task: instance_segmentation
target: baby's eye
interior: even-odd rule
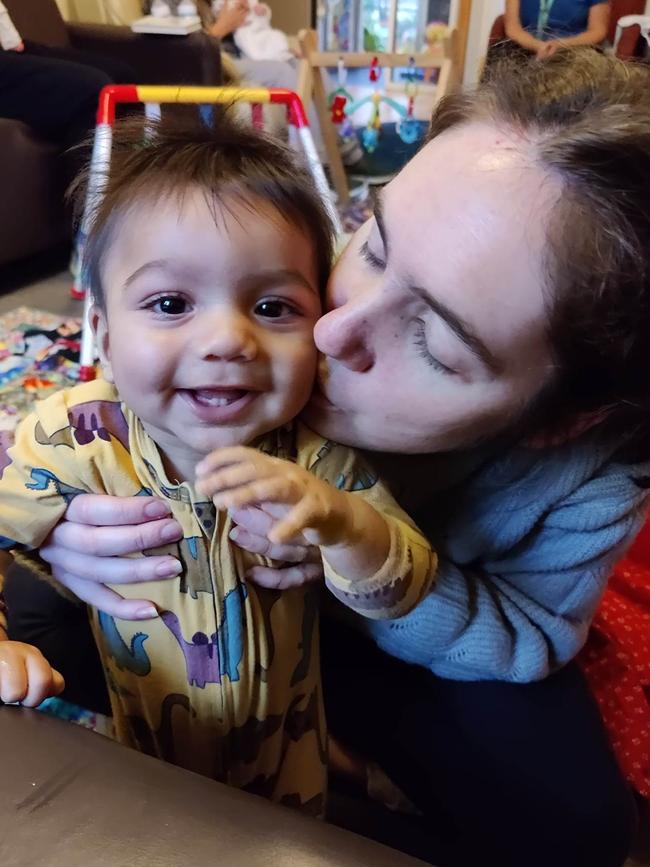
[[[177,296],[161,296],[150,303],[148,307],[157,313],[170,316],[177,316],[186,313],[188,309],[188,304],[186,300]]]
[[[279,319],[297,314],[296,308],[284,301],[276,299],[269,299],[258,302],[255,308],[256,315],[267,318]]]

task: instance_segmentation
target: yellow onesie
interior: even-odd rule
[[[311,586],[282,591],[266,590],[245,581],[246,569],[262,559],[244,553],[229,541],[230,517],[196,495],[190,483],[174,484],[167,481],[158,449],[136,416],[123,405],[111,385],[100,379],[56,394],[41,403],[19,428],[5,467],[0,464],[0,549],[36,549],[61,518],[72,498],[83,492],[162,497],[169,500],[172,513],[184,530],[181,542],[145,554],[173,553],[184,565],[179,579],[117,588],[121,594],[153,599],[161,612],[161,618],[139,623],[120,621],[92,609],[91,623],[108,682],[116,735],[121,742],[191,770],[319,815],[326,784],[326,735],[321,690],[318,643],[318,592]],[[414,607],[428,590],[437,566],[429,545],[354,451],[324,440],[303,425],[296,423],[264,436],[255,446],[267,453],[292,460],[338,487],[368,499],[387,517],[391,532],[391,552],[381,571],[368,580],[351,582],[324,565],[328,588],[348,606],[367,617],[397,617]]]

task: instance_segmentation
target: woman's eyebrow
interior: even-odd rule
[[[503,370],[503,365],[473,330],[470,325],[441,302],[432,296],[425,290],[419,287],[411,286],[410,291],[417,296],[438,316],[445,322],[450,329],[469,350],[475,356],[495,375],[499,375]]]
[[[374,207],[374,217],[382,242],[386,255],[388,255],[388,239],[385,222],[383,214],[383,201],[380,194],[376,199]]]

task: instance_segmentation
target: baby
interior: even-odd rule
[[[351,450],[327,441],[294,420],[310,397],[318,361],[312,333],[319,315],[332,252],[331,225],[310,178],[281,145],[235,125],[221,113],[214,129],[186,120],[179,126],[166,121],[154,129],[132,121],[116,131],[110,175],[89,236],[85,264],[95,305],[91,314],[105,378],[54,394],[21,424],[0,479],[0,549],[37,549],[79,492],[166,498],[185,536],[172,550],[183,565],[178,581],[159,581],[146,587],[159,616],[137,625],[91,610],[91,623],[109,687],[116,738],[122,742],[205,775],[318,814],[322,807],[327,747],[319,669],[317,592],[310,586],[265,590],[246,581],[247,570],[263,561],[232,546],[230,509],[260,502],[275,503],[279,516],[268,537],[281,544],[301,534],[321,550],[327,588],[346,606],[372,619],[398,617],[414,607],[428,590],[437,565],[432,550],[366,465]],[[62,681],[34,647],[0,640],[0,699],[34,705],[62,689]],[[140,588],[119,588],[136,599]]]

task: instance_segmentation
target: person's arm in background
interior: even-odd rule
[[[3,50],[10,50],[20,52],[24,51],[24,45],[21,37],[14,25],[4,4],[0,1],[0,45]]]
[[[505,21],[506,34],[508,38],[532,53],[537,53],[544,47],[544,42],[538,39],[522,26],[520,11],[520,0],[506,0]]]
[[[246,0],[240,0],[233,4],[227,1],[218,14],[216,19],[208,30],[209,35],[221,39],[231,34],[236,30],[243,25],[250,11]]]

